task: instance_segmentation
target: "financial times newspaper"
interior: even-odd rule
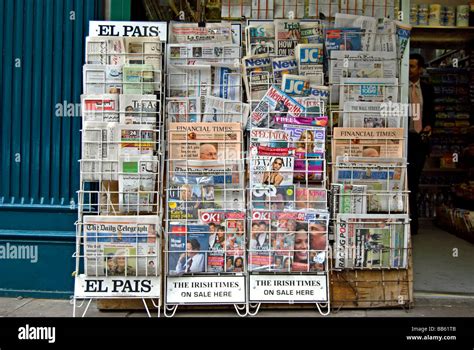
[[[157,217],[149,216],[86,216],[83,219],[85,273],[89,276],[125,276],[129,277],[142,276],[155,276],[160,274],[159,256],[160,252],[158,224]]]

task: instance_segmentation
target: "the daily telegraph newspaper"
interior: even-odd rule
[[[245,211],[238,211],[199,210],[199,221],[192,223],[170,222],[168,231],[169,237],[168,242],[168,271],[170,275],[175,275],[199,273],[234,272],[244,272],[245,240]]]
[[[256,187],[261,188],[265,186],[285,186],[293,184],[293,176],[294,162],[295,160],[293,156],[261,156],[257,155],[250,158],[251,184],[252,188]]]
[[[159,227],[156,216],[93,216],[84,215],[83,221],[85,273],[89,276],[125,276],[129,277],[142,276],[158,276],[161,269],[159,263],[160,246]]]
[[[362,43],[362,51],[370,51],[374,50],[375,38],[377,30],[377,18],[366,16],[360,16],[340,13],[336,13],[334,27],[348,27],[359,28],[363,32]]]
[[[246,49],[247,55],[251,56],[255,55],[266,54],[275,55],[275,25],[271,22],[266,22],[250,21],[248,25],[245,28],[246,45],[247,45]]]
[[[199,220],[199,210],[244,210],[244,190],[237,187],[229,186],[223,187],[218,185],[208,184],[196,184],[186,184],[172,185],[167,189],[168,211],[168,217],[173,220]]]
[[[167,117],[170,122],[199,122],[201,118],[201,101],[200,97],[175,97],[167,98]]]
[[[298,66],[299,74],[301,75],[313,77],[322,83],[324,79],[323,67],[322,67],[324,55],[323,50],[323,44],[298,44],[295,49],[295,55]]]
[[[157,212],[157,194],[156,190],[159,166],[157,157],[147,157],[128,156],[124,157],[120,157],[119,164],[119,207],[121,213],[148,213]]]
[[[212,23],[206,23],[206,27],[200,27],[198,23],[192,23],[170,22],[169,27],[169,39],[171,44],[188,44],[193,43],[197,44],[202,43],[213,43],[219,45],[232,45],[232,28],[230,22]]]
[[[156,95],[140,95],[128,94],[126,95],[120,95],[120,122],[123,124],[143,124],[151,126],[157,126],[158,100]]]
[[[404,136],[404,132],[402,128],[345,128],[337,127],[333,129],[332,159],[335,160],[337,156],[360,157],[390,158],[399,158],[403,157]]]
[[[82,140],[81,170],[83,182],[84,181],[117,180],[119,146],[117,142],[119,131],[115,123],[83,121]]]
[[[122,85],[123,78],[122,71],[123,66],[113,65],[89,64],[85,64],[83,67],[83,94],[120,94],[123,88]]]
[[[397,78],[340,78],[340,92],[339,105],[343,106],[345,102],[355,101],[362,102],[398,102],[398,93],[399,87]]]
[[[282,83],[283,75],[287,74],[296,75],[298,74],[298,68],[296,60],[294,56],[289,56],[285,57],[278,57],[272,58],[273,82],[273,83],[278,85]]]
[[[283,272],[301,272],[326,271],[328,241],[327,237],[328,213],[318,212],[286,211],[267,211],[253,210],[252,215],[250,240],[248,257],[249,261],[249,271],[260,272],[274,271]]]
[[[248,104],[212,96],[207,96],[206,99],[205,108],[204,112],[202,116],[202,122],[235,122],[240,123],[245,126],[247,122],[250,111],[250,107]]]
[[[333,182],[340,183],[365,186],[367,190],[367,212],[402,212],[406,210],[407,204],[407,194],[405,190],[406,166],[406,161],[402,158],[382,158],[362,157],[351,157],[337,156],[336,161]]]
[[[84,122],[94,121],[99,122],[119,122],[119,95],[115,94],[111,94],[89,95],[85,94],[81,96],[81,105],[82,117]]]
[[[337,102],[339,98],[339,85],[342,78],[396,78],[398,75],[398,62],[396,58],[396,52],[388,52],[372,51],[368,52],[360,51],[339,51],[333,50],[331,53],[329,69],[330,69],[329,78],[329,83],[333,85],[331,96],[332,102]]]
[[[343,114],[342,119],[339,117],[339,126],[349,128],[398,128],[403,127],[403,116],[399,113],[392,113],[392,111],[386,108],[384,103],[376,102],[345,102],[343,108]]]
[[[407,268],[408,246],[408,230],[407,230],[409,219],[407,214],[393,214],[389,215],[379,214],[338,214],[336,224],[334,253],[336,269],[353,268]]]
[[[269,54],[263,54],[261,55],[247,56],[242,59],[243,63],[243,74],[247,97],[248,100],[254,102],[259,101],[264,96],[268,89],[271,82],[272,72],[272,63]]]
[[[240,46],[231,44],[223,46],[212,43],[207,43],[205,44],[202,43],[198,44],[168,44],[168,63],[174,65],[202,65],[212,63],[226,63],[233,64],[236,59],[240,59],[241,55],[241,50]]]
[[[296,117],[303,116],[305,112],[305,108],[294,99],[283,92],[277,86],[271,86],[266,92],[262,99],[251,113],[250,117],[252,126],[266,127],[274,125],[276,116],[280,114],[284,117],[288,116],[291,117]]]
[[[242,184],[241,166],[242,156],[242,129],[240,123],[170,123],[168,130],[169,154],[169,167],[170,177],[181,176],[191,179],[207,176],[212,177],[214,183],[221,183]]]
[[[282,20],[275,20],[275,32],[276,54],[278,56],[295,56],[295,48],[299,42],[300,36],[300,20],[280,19]]]

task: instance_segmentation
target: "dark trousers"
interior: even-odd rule
[[[426,158],[429,152],[429,145],[423,142],[420,134],[413,132],[409,132],[408,137],[408,155],[407,160],[409,164],[407,166],[408,176],[409,202],[411,223],[410,224],[412,234],[416,234],[418,230],[418,222],[419,214],[417,200],[417,196],[419,192],[419,187],[420,179]]]

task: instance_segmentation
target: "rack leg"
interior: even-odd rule
[[[235,309],[237,314],[241,317],[246,317],[248,314],[248,309],[247,304],[240,305],[238,304],[234,304]],[[243,311],[245,312],[242,312]]]
[[[163,314],[166,315],[164,316],[169,318],[174,316],[178,308],[178,305],[172,305],[170,306],[165,304],[164,307]],[[168,313],[168,311],[170,312],[172,313]]]
[[[249,303],[248,305],[248,309],[247,314],[251,316],[256,316],[259,311],[261,304],[262,303],[253,304]],[[254,311],[251,311],[251,309],[254,309]]]
[[[325,316],[329,315],[330,311],[331,311],[330,307],[330,303],[329,301],[325,303],[316,303],[316,306],[319,312],[322,316]]]

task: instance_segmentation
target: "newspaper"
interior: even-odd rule
[[[395,21],[387,18],[382,18],[378,24],[377,31],[375,39],[374,47],[374,51],[392,52],[397,53],[397,49],[396,26]]]
[[[404,136],[404,132],[402,128],[345,128],[337,127],[333,129],[332,158],[335,161],[337,156],[360,157],[392,158],[399,158],[403,157]]]
[[[363,31],[362,44],[362,51],[374,51],[375,37],[377,30],[377,19],[373,17],[353,15],[347,14],[337,13],[335,16],[335,27],[349,27],[358,28]]]
[[[300,21],[300,33],[301,37],[299,42],[302,44],[320,44],[324,43],[324,27],[323,23],[319,20],[312,20],[308,21]]]
[[[125,156],[153,156],[156,147],[156,143],[159,138],[158,131],[152,127],[145,125],[119,125],[119,154]]]
[[[335,258],[335,268],[406,268],[408,257],[408,215],[398,214],[385,215],[383,214],[338,214],[336,223]]]
[[[155,80],[155,76],[153,66],[148,64],[138,65],[127,65],[123,66],[123,94],[140,94],[144,95],[149,94],[154,94],[155,90],[156,84],[160,82]]]
[[[82,118],[84,122],[92,121],[115,122],[119,122],[119,95],[115,94],[104,94],[100,95],[81,95],[81,102]]]
[[[173,97],[167,99],[167,114],[169,122],[201,122],[201,101],[199,97]]]
[[[368,212],[401,212],[406,211],[407,194],[404,194],[405,187],[406,167],[406,161],[402,158],[388,158],[354,157],[344,157],[338,156],[336,159],[336,165],[334,173],[334,182],[356,185],[363,185],[367,187]]]
[[[122,73],[122,66],[118,65],[108,65],[88,64],[83,65],[83,94],[120,94],[123,88],[122,83],[123,78]]]
[[[298,64],[299,74],[302,75],[314,77],[318,80],[319,84],[323,84],[324,76],[322,65],[323,61],[323,44],[298,44],[295,49],[296,60]]]
[[[118,146],[117,142],[118,134],[118,130],[115,123],[98,122],[84,121],[82,133],[82,143],[81,170],[83,181],[117,180],[118,168]]]
[[[228,45],[232,44],[232,30],[230,22],[212,23],[206,23],[206,27],[201,27],[196,23],[187,23],[175,22],[171,21],[169,25],[169,42],[172,44],[179,43],[177,44],[200,43],[212,43],[220,45]]]
[[[103,36],[99,37],[86,37],[86,55],[85,60],[86,64],[107,65],[124,65],[126,62],[125,55],[126,57],[126,51],[123,38],[119,37],[114,37]]]
[[[158,175],[158,157],[121,156],[119,162],[119,207],[121,213],[157,213],[157,196],[156,187]]]
[[[337,196],[337,206],[333,206],[333,217],[335,217],[337,213],[367,214],[367,186],[363,185],[353,185],[349,183],[344,184],[338,183],[331,183],[331,189],[334,196]]]
[[[205,105],[205,97],[210,95],[212,82],[211,71],[211,66],[168,66],[168,97],[200,97],[201,110]]]
[[[342,119],[339,117],[339,126],[347,128],[399,128],[403,127],[403,120],[402,116],[395,113],[391,114],[387,113],[381,113],[385,110],[381,102],[344,102],[343,113]]]
[[[247,55],[251,56],[263,54],[275,55],[275,25],[271,22],[260,22],[252,21],[247,25],[245,29],[246,45],[246,51]]]
[[[331,51],[329,82],[333,87],[331,93],[331,99],[334,103],[339,100],[339,93],[341,78],[396,78],[398,75],[398,63],[395,52],[383,52],[373,51],[369,52],[359,51],[335,51]]]
[[[87,276],[126,276],[130,277],[141,276],[155,276],[160,274],[161,268],[159,264],[160,245],[159,228],[156,216],[91,216],[85,215],[83,219],[85,272]]]
[[[158,108],[158,101],[156,95],[137,95],[130,94],[126,95],[120,95],[120,123],[125,124],[140,124],[152,126],[156,126],[157,122]]]
[[[284,19],[280,20],[275,20],[275,32],[276,56],[295,56],[295,48],[299,42],[300,34],[300,20],[295,20]]]
[[[265,94],[270,86],[272,73],[272,65],[271,60],[268,54],[261,54],[263,55],[248,56],[243,58],[243,74],[247,97],[248,100],[254,102],[259,101]]]
[[[397,78],[341,78],[339,105],[343,106],[345,102],[357,101],[360,102],[398,102],[398,93],[399,87]]]
[[[235,122],[243,124],[241,125],[246,125],[250,111],[250,106],[245,103],[234,101],[212,96],[208,96],[206,99],[206,106],[202,118],[201,122]]]
[[[169,168],[171,178],[181,175],[182,176],[197,177],[212,176],[214,183],[226,183],[241,184],[242,136],[242,129],[240,123],[170,123],[168,132],[169,152]]]
[[[330,53],[334,50],[348,50],[359,51],[363,49],[362,40],[363,31],[358,28],[333,28],[326,30],[326,39],[325,43],[326,55],[330,58]]]
[[[398,51],[400,59],[403,59],[404,54],[410,38],[410,34],[411,32],[412,26],[398,21],[395,21],[398,47]]]
[[[241,51],[240,46],[232,44],[222,46],[211,43],[205,44],[168,44],[168,63],[176,66],[187,65],[206,65],[211,63],[226,63],[233,64],[236,59],[240,59],[241,55]]]
[[[287,74],[298,75],[298,68],[296,60],[294,56],[288,56],[286,57],[276,57],[272,59],[273,79],[273,83],[278,85],[282,83],[282,75]]]
[[[284,116],[297,117],[305,113],[304,107],[294,100],[294,99],[283,92],[275,86],[271,86],[262,99],[251,113],[250,117],[252,125],[264,127],[271,126],[274,124],[274,119],[279,116],[274,114],[281,114]]]
[[[221,65],[223,66],[217,66],[213,65],[212,70],[213,84],[212,95],[218,97],[225,99],[236,101],[242,101],[242,77],[240,67]]]
[[[282,79],[281,88],[282,92],[287,94],[288,96],[297,97],[309,96],[310,92],[310,78],[306,76],[285,74]]]

